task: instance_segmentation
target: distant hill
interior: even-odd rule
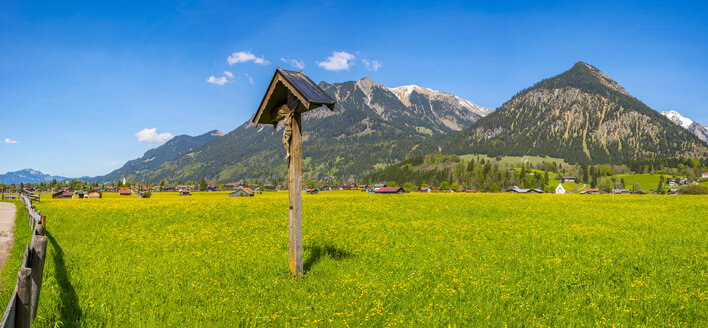
[[[685,117],[679,113],[675,111],[663,111],[660,113],[669,119],[676,124],[686,129],[690,132],[694,134],[703,141],[708,143],[708,127],[698,123],[690,119]]]
[[[45,182],[51,182],[55,179],[58,181],[63,181],[69,178],[58,176],[52,176],[33,169],[28,168],[13,172],[9,172],[0,175],[0,183],[8,185],[12,184],[29,183],[33,184]]]
[[[594,67],[579,61],[568,71],[537,83],[533,86],[520,92],[492,113],[458,134],[451,136],[440,142],[440,146],[445,152],[461,154],[480,153],[493,156],[508,155],[535,155],[562,158],[571,163],[607,163],[639,158],[664,157],[685,157],[704,158],[708,156],[708,145],[686,130],[676,125],[629,94],[623,87]]]
[[[163,164],[180,156],[188,153],[210,141],[216,139],[226,134],[218,130],[213,130],[198,136],[179,135],[174,137],[162,145],[158,147],[148,150],[142,157],[127,162],[120,168],[113,171],[106,175],[86,179],[97,182],[107,182],[116,181],[126,176],[130,176],[154,170]]]
[[[330,84],[323,81],[318,84],[338,101],[333,112],[322,108],[303,114],[303,170],[305,178],[342,177],[354,177],[371,170],[378,165],[388,165],[405,159],[415,146],[428,138],[462,130],[492,111],[451,94],[417,86],[387,88],[366,77],[357,81]],[[133,170],[127,175],[129,179],[152,181],[167,179],[171,181],[197,181],[203,177],[222,182],[245,178],[282,179],[286,176],[285,152],[282,146],[282,123],[275,130],[269,126],[262,126],[255,130],[250,122],[246,122],[223,137],[208,142],[192,151],[167,162],[153,171]]]

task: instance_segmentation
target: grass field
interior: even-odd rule
[[[692,196],[449,194],[370,195],[360,192],[328,192],[304,196],[305,277],[296,281],[289,277],[287,253],[287,193],[265,193],[252,198],[228,198],[225,193],[198,193],[188,198],[169,193],[155,193],[151,199],[122,198],[106,193],[104,199],[78,200],[47,200],[38,205],[47,218],[48,252],[37,326],[209,326],[228,327],[240,325],[290,326],[332,325],[399,326],[605,326],[666,326],[705,327],[708,323],[708,196]],[[2,301],[5,305],[17,272],[2,272]],[[22,219],[17,230],[27,229]]]
[[[626,188],[632,189],[634,184],[636,183],[640,184],[641,189],[646,190],[656,190],[658,187],[661,174],[633,174],[635,175],[627,174],[621,174],[617,175],[617,179],[624,179]],[[664,188],[679,188],[677,187],[669,187],[668,185],[664,185]],[[665,175],[665,177],[671,177],[666,175]]]

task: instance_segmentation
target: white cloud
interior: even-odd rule
[[[254,84],[254,79],[247,73],[244,74],[244,75],[248,80],[250,84],[254,85],[255,83]]]
[[[157,134],[157,128],[152,128],[150,129],[146,128],[134,134],[139,142],[157,143],[161,143],[171,139],[174,136],[170,133],[165,132]]]
[[[210,76],[206,81],[213,84],[220,85],[224,85],[230,81],[228,80],[233,80],[235,75],[231,72],[229,71],[225,71],[223,72],[224,76],[220,77]]]
[[[382,65],[379,61],[375,60],[368,60],[365,58],[360,61],[367,67],[367,69],[370,71],[377,71],[380,67],[381,69]]]
[[[210,83],[218,85],[223,85],[227,83],[228,82],[227,78],[222,76],[222,77],[217,78],[213,76],[211,76],[206,80],[209,84]]]
[[[304,61],[296,59],[291,59],[281,58],[282,61],[287,63],[294,67],[294,68],[302,70],[305,66]]]
[[[19,142],[15,140],[11,140],[10,138],[6,138],[4,141],[5,144],[18,144]]]
[[[349,70],[350,65],[354,65],[354,63],[350,61],[355,59],[355,56],[344,51],[340,52],[334,51],[332,56],[328,57],[326,61],[322,62],[317,62],[318,65],[326,70],[333,71]]]
[[[257,64],[266,65],[271,63],[262,57],[257,57],[248,51],[242,51],[238,52],[233,52],[227,59],[230,66],[237,63],[243,63],[251,61]]]

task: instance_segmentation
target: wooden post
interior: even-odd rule
[[[46,236],[34,235],[32,242],[32,257],[31,262],[32,276],[30,318],[30,323],[33,322],[36,317],[38,308],[39,299],[43,276],[43,270],[46,253],[47,240]],[[41,229],[40,225],[37,226]]]
[[[288,175],[289,179],[289,266],[293,276],[298,277],[303,274],[303,256],[302,233],[302,147],[301,124],[301,113],[295,112],[291,121],[292,127],[292,134],[290,144],[290,154]]]
[[[15,327],[30,327],[30,314],[31,292],[32,285],[31,280],[32,269],[23,267],[18,270],[17,287],[16,310]]]
[[[37,235],[44,236],[44,229],[42,225],[38,224],[37,226],[36,224],[34,231],[34,235]]]

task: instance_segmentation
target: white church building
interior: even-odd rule
[[[566,191],[562,185],[562,183],[560,183],[556,189],[555,192],[557,194],[565,194],[566,192]]]

